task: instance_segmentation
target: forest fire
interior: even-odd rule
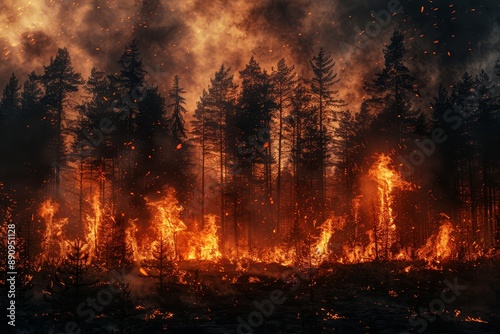
[[[190,229],[182,219],[182,209],[171,187],[159,201],[147,201],[151,220],[146,224],[140,223],[141,219],[130,219],[125,224],[125,242],[128,246],[134,263],[139,266],[141,274],[148,276],[147,272],[139,265],[155,260],[158,256],[165,257],[165,261],[202,261],[215,263],[224,260],[236,263],[243,259],[260,263],[276,263],[289,267],[294,261],[294,253],[283,243],[272,247],[264,246],[257,252],[252,253],[244,252],[237,256],[231,249],[224,253],[220,236],[220,218],[213,214],[206,215],[201,228],[197,223]],[[344,217],[336,217],[330,218],[316,228],[316,234],[312,234],[309,249],[311,263],[316,267],[326,262],[355,263],[380,260],[415,260],[412,256],[395,248],[396,244],[397,229],[394,210],[395,190],[410,190],[417,187],[404,180],[391,166],[392,160],[387,154],[380,154],[367,174],[376,184],[376,190],[370,202],[378,204],[373,207],[376,218],[373,229],[366,230],[367,242],[354,244],[347,242],[335,251],[331,246],[336,238],[335,234],[344,232],[347,223]],[[55,201],[47,200],[39,207],[39,215],[44,220],[46,232],[43,239],[41,265],[56,264],[61,263],[65,257],[66,247],[71,241],[63,232],[69,218],[56,218],[59,206]],[[98,251],[100,243],[110,239],[109,229],[116,228],[116,220],[109,215],[108,209],[102,206],[98,196],[94,195],[89,201],[91,214],[86,215],[83,238],[89,247],[90,260],[102,261],[102,254]],[[455,252],[454,229],[447,216],[443,215],[442,223],[437,232],[429,237],[424,245],[414,251],[418,258],[431,264],[450,260]],[[145,231],[139,224],[148,226]]]
[[[498,4],[490,0],[479,3],[470,0],[442,5],[432,1],[388,1],[268,0],[255,1],[77,0],[69,1],[7,0],[0,4],[0,153],[0,228],[1,308],[7,311],[0,333],[248,333],[494,333],[500,328],[500,180],[500,77]]]

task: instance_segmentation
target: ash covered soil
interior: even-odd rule
[[[425,263],[407,262],[391,262],[351,264],[327,264],[312,270],[306,268],[299,270],[274,264],[248,263],[237,271],[234,264],[216,264],[188,262],[178,264],[181,270],[185,273],[180,283],[167,282],[163,293],[157,291],[158,279],[131,272],[127,278],[131,283],[130,304],[126,312],[118,312],[115,306],[104,307],[88,324],[83,317],[74,319],[83,333],[299,333],[500,333],[500,262],[498,258],[466,263],[447,263],[430,270]],[[31,322],[36,332],[59,333],[55,328],[63,328],[64,323],[54,321],[49,313],[39,309]],[[34,308],[43,308],[43,301]]]

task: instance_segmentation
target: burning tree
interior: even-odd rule
[[[154,213],[154,217],[152,230],[157,239],[152,242],[153,247],[164,249],[169,252],[172,260],[179,259],[178,238],[179,232],[186,230],[186,226],[180,218],[180,214],[182,207],[178,205],[174,190],[170,188],[164,198],[158,201],[148,203]],[[145,257],[150,259],[150,255]]]
[[[66,253],[66,242],[63,229],[68,223],[68,218],[59,219],[56,215],[59,209],[59,205],[51,200],[48,200],[43,202],[39,210],[39,214],[43,219],[45,223],[45,231],[41,241],[41,255],[39,258],[39,265],[51,267],[58,266],[64,258]]]
[[[393,247],[398,247],[397,238],[394,208],[394,191],[397,189],[402,190],[411,189],[411,183],[403,180],[400,174],[391,167],[392,160],[388,155],[380,154],[369,172],[369,176],[377,183],[377,193],[378,201],[377,205],[374,209],[376,216],[376,220],[374,223],[375,251],[377,260],[380,257],[387,260],[392,258],[392,254],[398,251]],[[378,254],[380,250],[383,254]]]
[[[442,213],[442,217],[441,225],[437,234],[430,237],[427,241],[417,252],[419,258],[424,259],[430,263],[445,261],[450,259],[456,257],[455,231],[454,226],[449,222],[449,217]]]

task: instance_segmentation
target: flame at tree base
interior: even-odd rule
[[[123,214],[113,217],[107,207],[101,203],[97,195],[92,196],[88,202],[91,209],[84,221],[83,229],[89,252],[89,258],[97,264],[106,262],[106,266],[117,264],[109,259],[109,252],[121,249],[124,254],[118,263],[123,264],[125,253],[130,253],[130,262],[143,270],[139,272],[144,276],[149,275],[141,265],[156,261],[172,263],[182,261],[201,261],[214,263],[226,261],[236,264],[239,269],[245,270],[245,263],[255,262],[266,263],[275,263],[285,266],[319,266],[324,263],[358,263],[379,260],[424,260],[429,264],[451,260],[456,250],[454,244],[454,227],[448,219],[443,219],[437,232],[428,239],[424,245],[412,249],[396,250],[397,230],[395,209],[395,190],[411,190],[415,187],[403,179],[391,165],[391,160],[388,155],[380,154],[368,174],[375,189],[365,201],[373,203],[374,227],[370,229],[369,224],[363,225],[366,231],[351,228],[353,223],[346,217],[330,217],[314,231],[300,231],[300,240],[288,241],[273,247],[253,248],[251,252],[241,248],[236,251],[228,247],[223,250],[220,229],[220,217],[206,214],[203,225],[195,223],[187,224],[182,219],[183,208],[177,200],[173,190],[169,188],[160,200],[146,202],[151,218],[147,221],[138,218],[130,219]],[[64,236],[64,229],[68,223],[68,218],[57,219],[58,204],[49,200],[42,203],[39,213],[45,224],[45,231],[42,240],[42,254],[38,265],[55,265],[66,256],[65,246],[68,240]],[[350,237],[355,229],[359,236],[353,241]],[[100,250],[102,244],[110,245]],[[354,216],[357,221],[359,215],[356,213]]]
[[[437,262],[449,260],[451,259],[454,252],[454,240],[453,235],[454,229],[451,223],[447,219],[440,227],[437,235],[434,235],[429,238],[424,246],[421,247],[417,252],[418,257],[425,260],[429,262]]]

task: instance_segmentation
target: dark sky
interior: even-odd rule
[[[404,32],[409,53],[408,65],[417,77],[423,90],[431,94],[438,83],[451,84],[466,70],[476,72],[480,67],[490,71],[499,54],[500,44],[500,6],[497,1],[407,1],[297,0],[221,1],[190,0],[184,1],[144,0],[2,0],[0,7],[0,48],[2,55],[0,66],[0,83],[2,87],[13,70],[24,81],[28,73],[35,69],[39,74],[59,47],[68,47],[76,68],[87,78],[92,65],[112,73],[118,69],[117,62],[127,43],[134,37],[139,40],[150,82],[167,90],[173,76],[178,73],[188,93],[189,107],[193,107],[203,88],[208,85],[209,79],[222,63],[240,71],[252,55],[268,70],[283,56],[294,65],[299,73],[308,76],[308,60],[322,46],[333,55],[341,79],[339,86],[341,97],[350,103],[349,109],[356,111],[363,95],[361,88],[363,79],[369,79],[383,64],[382,51],[394,29],[398,28]],[[388,8],[399,10],[391,16],[386,16]]]

